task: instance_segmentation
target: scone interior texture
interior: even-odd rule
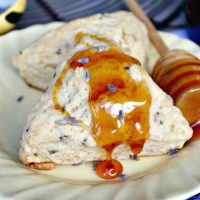
[[[48,168],[49,163],[66,164],[103,160],[107,157],[104,149],[98,146],[91,133],[91,129],[85,129],[84,127],[66,123],[63,117],[63,113],[58,110],[54,109],[52,98],[52,90],[59,75],[65,66],[67,61],[76,53],[92,46],[103,50],[110,49],[107,43],[101,42],[89,37],[85,36],[75,46],[68,54],[65,62],[59,66],[47,92],[42,97],[39,102],[34,108],[29,117],[27,125],[22,136],[19,152],[21,161],[26,165],[30,165],[34,168],[34,163],[44,163]],[[145,143],[142,151],[139,156],[149,156],[160,155],[166,153],[171,149],[182,148],[184,144],[192,135],[192,130],[178,108],[175,107],[171,98],[158,87],[144,70],[136,65],[129,66],[128,72],[131,78],[135,81],[142,79],[146,80],[151,96],[151,105],[149,111],[150,116],[149,121],[150,128],[149,133],[149,138]],[[74,117],[80,120],[89,127],[92,123],[91,112],[88,101],[89,93],[89,84],[85,77],[86,69],[82,67],[79,68],[69,69],[62,82],[62,85],[58,93],[58,98],[61,105]],[[112,159],[130,159],[133,153],[127,145],[121,144],[115,148],[112,154]]]
[[[20,74],[25,80],[28,84],[41,90],[45,90],[48,86],[58,65],[65,61],[67,53],[74,45],[74,41],[75,35],[79,32],[87,32],[87,33],[103,35],[103,36],[116,42],[121,48],[125,52],[130,55],[139,59],[143,66],[145,66],[147,59],[147,52],[149,48],[149,41],[146,28],[141,21],[138,20],[132,13],[124,11],[121,11],[108,14],[97,14],[92,16],[74,20],[60,27],[45,34],[26,48],[14,55],[13,59],[13,63],[15,67],[19,70]]]

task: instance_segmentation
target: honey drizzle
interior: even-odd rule
[[[54,105],[54,109],[58,110],[64,114],[66,116],[70,116],[70,114],[66,111],[65,111],[63,107],[59,104],[57,96],[60,89],[62,85],[62,81],[66,75],[67,72],[69,67],[69,60],[59,75],[57,79],[53,88],[52,95],[52,100]],[[94,35],[80,32],[76,34],[75,39],[75,46],[78,43],[80,43],[88,47],[90,46],[90,44],[84,41],[81,41],[82,38],[87,36],[88,37],[98,40],[100,42],[101,42],[112,45],[114,44],[110,42],[110,40],[103,38],[98,37]],[[85,126],[86,128],[88,127],[86,126]]]
[[[108,50],[99,52],[97,47],[91,47],[86,50],[80,51],[73,55],[64,67],[57,79],[53,89],[52,96],[53,98],[54,108],[60,111],[67,116],[71,115],[67,111],[63,111],[62,107],[59,103],[57,98],[58,92],[62,85],[62,81],[66,74],[69,67],[72,68],[83,67],[89,71],[91,77],[89,81],[90,88],[89,99],[89,103],[92,114],[93,127],[92,128],[92,133],[98,145],[106,150],[107,154],[107,159],[111,159],[111,155],[114,148],[121,144],[125,144],[130,147],[134,154],[138,154],[142,151],[144,143],[149,137],[149,110],[151,103],[151,96],[145,80],[142,80],[137,82],[133,81],[129,74],[125,69],[127,65],[140,64],[138,60],[123,53],[111,42],[109,40],[92,35],[80,33],[76,37],[76,43],[80,43],[81,39],[86,36],[110,45]],[[106,106],[107,102],[112,107],[118,104],[122,107],[125,107],[126,103],[130,103],[135,106],[132,110],[126,111],[123,115],[123,122],[121,121],[120,116],[112,113],[106,110]],[[116,88],[116,92],[111,92],[108,87],[108,84],[112,84]],[[87,58],[90,62],[82,63],[77,61],[82,58]],[[136,123],[140,129],[137,131]],[[89,42],[85,44],[89,47]]]

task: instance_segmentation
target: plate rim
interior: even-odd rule
[[[50,22],[52,23],[42,24],[38,24],[31,26],[28,27],[23,29],[18,30],[14,30],[4,35],[0,36],[0,41],[3,40],[9,39],[9,37],[13,37],[13,35],[20,34],[22,32],[28,32],[34,29],[40,29],[45,27],[46,30],[48,28],[53,29],[62,25],[66,23],[62,22]],[[191,191],[190,191],[180,194],[175,195],[172,197],[166,198],[171,200],[174,199],[179,199],[188,198],[200,192],[200,184],[199,187],[195,188]],[[184,38],[182,38],[178,36],[171,33],[160,31],[158,32],[162,35],[168,35],[173,36],[179,39],[179,40],[183,40],[187,41],[191,43],[198,48],[200,52],[200,47],[195,43],[194,42]],[[0,192],[0,199],[2,194],[4,199],[14,199],[7,196]],[[45,30],[44,32],[46,32]]]

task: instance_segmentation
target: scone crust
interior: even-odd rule
[[[51,170],[55,168],[55,163],[51,162],[45,162],[37,163],[31,162],[33,163],[29,163],[25,164],[26,166],[33,169],[42,170],[48,170],[46,171]]]

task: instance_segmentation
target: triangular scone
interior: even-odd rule
[[[66,62],[59,67],[51,84],[48,90],[42,97],[38,104],[36,105],[28,119],[28,123],[23,134],[19,152],[21,161],[26,165],[41,169],[49,169],[53,167],[54,163],[61,164],[69,164],[99,160],[104,160],[106,156],[105,150],[98,146],[91,132],[92,120],[90,107],[88,102],[89,94],[88,74],[86,69],[82,67],[68,69],[63,79],[57,92],[58,103],[62,106],[63,112],[55,108],[53,101],[55,90],[55,84],[66,66]],[[149,117],[148,121],[149,125],[149,138],[145,141],[143,149],[139,155],[146,156],[160,155],[166,153],[171,149],[182,148],[184,144],[192,135],[192,131],[188,123],[179,110],[173,104],[172,99],[157,86],[143,69],[136,64],[132,64],[127,70],[132,79],[130,80],[138,81],[143,80],[146,82],[151,98],[151,103],[148,111]],[[103,40],[100,41],[86,34],[80,40],[68,56],[68,60],[78,52],[94,47],[100,52],[108,50],[111,46]],[[121,144],[115,148],[112,154],[112,158],[117,159],[129,159],[133,157],[133,153],[127,145]],[[65,116],[67,111],[73,118],[80,120],[68,122]],[[84,123],[85,127],[78,124],[80,121]],[[88,62],[87,58],[83,58],[82,62]],[[144,118],[147,116],[139,116]]]
[[[139,59],[142,64],[145,64],[147,60],[147,51],[149,48],[149,41],[146,28],[142,22],[134,16],[131,12],[123,11],[118,11],[118,12],[102,14],[96,14],[92,16],[74,20],[54,30],[50,31],[42,36],[36,41],[18,53],[14,55],[13,59],[13,63],[15,67],[19,70],[21,76],[32,86],[42,90],[46,89],[50,82],[57,66],[64,61],[67,53],[71,48],[74,44],[74,37],[78,31],[85,32],[102,35],[107,38],[113,40],[122,48],[124,52]]]

